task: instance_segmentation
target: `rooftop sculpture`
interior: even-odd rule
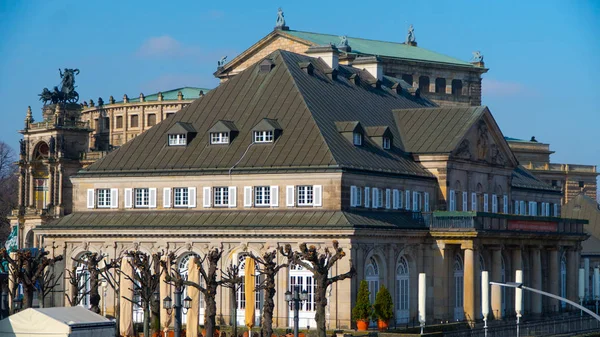
[[[219,68],[223,67],[226,61],[227,57],[228,56],[223,56],[218,62],[218,66]]]
[[[414,44],[416,40],[415,38],[414,29],[413,25],[411,24],[409,27],[406,40],[406,44]]]
[[[472,56],[471,62],[475,62],[479,63],[483,62],[483,58],[484,58],[480,51],[474,51],[473,54],[473,58]]]
[[[60,91],[56,85],[51,92],[48,88],[44,88],[41,94],[39,94],[40,100],[44,102],[44,105],[47,105],[49,101],[53,104],[62,103],[75,103],[79,100],[79,95],[75,89],[75,75],[79,75],[79,69],[73,69],[65,68],[63,72],[60,68],[59,71],[61,78],[61,86]]]
[[[276,28],[281,28],[285,27],[285,23],[284,14],[282,10],[282,8],[278,8],[277,18],[276,23]]]

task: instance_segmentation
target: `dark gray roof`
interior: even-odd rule
[[[402,142],[406,151],[413,153],[448,153],[454,150],[475,121],[479,119],[488,108],[484,106],[479,106],[475,107],[455,107],[433,108],[409,109],[395,110],[394,113],[399,130]]]
[[[168,134],[183,133],[195,133],[196,131],[194,127],[191,124],[183,122],[176,122],[167,132]]]
[[[336,121],[335,123],[336,127],[339,132],[355,132],[360,125],[360,122],[356,121]]]
[[[235,126],[234,122],[230,121],[222,120],[218,120],[209,130],[209,132],[225,132],[238,131],[237,127]]]
[[[515,168],[512,174],[512,180],[511,187],[521,188],[550,191],[553,192],[562,193],[559,189],[552,186],[542,181],[536,177],[523,166],[519,166]]]
[[[362,126],[391,126],[395,123],[392,110],[430,106],[430,102],[403,92],[398,94],[386,87],[376,88],[362,82],[357,86],[347,79],[351,74],[359,74],[363,78],[373,78],[367,72],[341,65],[337,79],[332,80],[324,73],[328,66],[322,60],[279,50],[268,56],[275,65],[270,72],[260,72],[258,63],[225,82],[173,116],[150,129],[80,172],[80,174],[113,174],[118,175],[175,172],[200,174],[209,170],[212,174],[225,173],[237,163],[234,175],[238,170],[251,169],[271,170],[280,169],[310,169],[321,168],[354,169],[433,178],[432,174],[416,163],[402,150],[400,142],[395,142],[391,150],[384,150],[368,139],[359,147],[355,146],[337,131],[335,121],[360,121]],[[265,118],[276,119],[283,131],[274,143],[251,145],[251,129]],[[239,130],[238,136],[227,146],[209,146],[208,129],[220,120],[233,121]],[[197,131],[196,137],[186,146],[168,147],[164,135],[177,122],[190,123]],[[311,76],[300,68],[299,63],[309,61],[316,66]],[[399,139],[397,128],[392,127],[393,139]]]
[[[277,130],[282,130],[282,128],[276,119],[266,118],[264,118],[256,125],[251,129],[254,131],[258,131]]]
[[[371,126],[373,127],[369,127],[365,128],[365,129],[367,136],[372,137],[382,137],[386,135],[391,133],[390,128],[387,126]]]
[[[233,231],[250,229],[257,230],[266,230],[275,229],[279,230],[308,229],[319,230],[368,228],[373,229],[427,229],[423,223],[416,222],[407,212],[366,211],[362,212],[328,211],[316,210],[263,210],[241,211],[129,211],[103,212],[80,212],[71,214],[59,219],[55,222],[43,226],[42,230],[60,232],[67,229],[88,230],[163,230],[171,229],[184,230],[229,230]]]

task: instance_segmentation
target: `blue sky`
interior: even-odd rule
[[[35,118],[40,119],[41,104],[37,96],[44,87],[53,87],[59,83],[58,68],[80,68],[81,74],[77,77],[78,93],[86,100],[113,95],[118,101],[126,92],[130,97],[185,86],[215,87],[218,83],[212,76],[219,58],[227,54],[230,59],[270,32],[275,24],[277,7],[283,7],[288,26],[292,29],[393,41],[404,41],[408,24],[414,24],[418,46],[469,61],[473,50],[481,50],[490,69],[483,79],[484,104],[488,105],[505,135],[525,139],[535,136],[539,141],[550,143],[554,162],[600,165],[600,148],[597,136],[600,124],[600,101],[597,94],[600,87],[600,1],[444,1],[344,2],[343,6],[327,1],[143,1],[0,1],[0,85],[1,109],[0,138],[16,149],[27,107],[31,104]]]

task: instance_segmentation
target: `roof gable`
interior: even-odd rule
[[[279,131],[283,130],[281,126],[277,121],[276,119],[264,118],[261,121],[252,128],[252,131]]]
[[[374,126],[365,128],[366,130],[366,135],[370,137],[389,137],[391,138],[393,136],[388,126]]]
[[[232,121],[222,120],[218,120],[208,131],[209,133],[226,132],[235,132],[239,131],[235,125],[236,124]]]
[[[192,124],[184,122],[178,121],[167,131],[167,134],[179,134],[196,133],[196,129],[194,128]]]

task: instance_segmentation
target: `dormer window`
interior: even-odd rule
[[[274,135],[273,131],[254,131],[254,142],[257,143],[268,143],[273,142],[274,136]]]
[[[362,134],[358,132],[354,132],[353,135],[353,144],[357,146],[361,146],[362,144]]]
[[[229,133],[227,132],[213,132],[215,133],[210,133],[210,143],[213,144],[229,144]]]
[[[383,146],[382,145],[383,149],[389,150],[391,147],[391,139],[388,137],[383,137],[383,144],[382,142]]]
[[[185,146],[187,143],[187,139],[186,134],[169,134],[168,137],[169,142],[169,146]]]

